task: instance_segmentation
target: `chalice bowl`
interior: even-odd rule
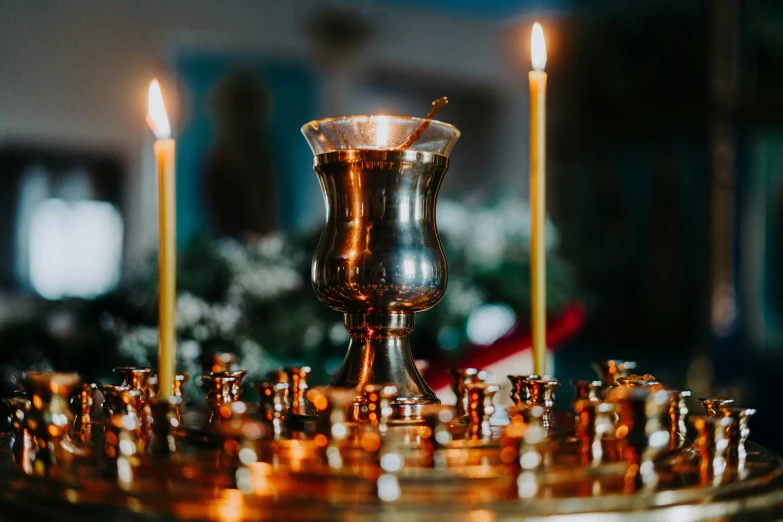
[[[447,264],[436,227],[436,201],[441,182],[448,167],[448,156],[460,134],[455,127],[441,122],[412,117],[363,115],[313,121],[303,126],[302,131],[315,155],[314,164],[324,195],[326,220],[312,264],[312,283],[317,296],[326,305],[344,313],[345,326],[350,335],[347,355],[330,386],[338,388],[362,388],[366,385],[395,385],[398,391],[392,402],[392,420],[416,420],[439,401],[417,370],[409,345],[409,335],[414,325],[414,313],[430,309],[443,297],[447,282]]]

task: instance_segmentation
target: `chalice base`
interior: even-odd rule
[[[373,314],[349,313],[345,314],[345,325],[351,336],[345,360],[330,385],[337,388],[360,388],[367,384],[386,385],[393,385],[397,387],[397,395],[392,401],[393,414],[390,420],[397,421],[416,421],[421,419],[440,404],[439,399],[426,383],[416,367],[409,345],[409,335],[413,327],[414,313],[401,313]]]

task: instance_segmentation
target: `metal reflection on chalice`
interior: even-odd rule
[[[747,440],[753,409],[737,407],[729,397],[703,397],[704,415],[688,415],[689,391],[673,390],[624,360],[597,362],[598,380],[572,381],[577,394],[570,415],[552,411],[559,382],[553,376],[509,375],[513,407],[495,407],[500,385],[479,368],[452,370],[456,405],[442,405],[416,369],[407,341],[415,313],[436,305],[446,289],[447,268],[434,221],[436,198],[458,130],[435,121],[401,117],[356,116],[308,123],[302,130],[316,155],[314,163],[325,197],[328,218],[313,262],[313,285],[320,300],[343,313],[351,339],[345,360],[330,387],[310,387],[307,368],[283,368],[253,386],[259,398],[242,396],[243,372],[230,357],[220,358],[200,380],[207,394],[207,412],[184,406],[180,387],[187,377],[178,375],[171,390],[161,393],[149,368],[117,368],[117,384],[81,383],[77,374],[31,372],[22,376],[23,391],[5,401],[11,412],[11,431],[3,435],[0,474],[0,520],[209,520],[462,520],[474,522],[512,520],[777,520],[783,517],[783,465],[778,456]]]

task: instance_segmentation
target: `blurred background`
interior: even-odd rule
[[[449,288],[442,303],[416,321],[415,355],[431,362],[430,382],[442,383],[445,366],[496,364],[529,348],[528,94],[529,36],[533,20],[543,23],[549,55],[548,140],[549,329],[557,375],[562,380],[591,377],[591,360],[616,357],[639,361],[639,369],[673,386],[691,387],[695,396],[725,392],[760,410],[753,423],[753,438],[777,449],[773,400],[783,357],[783,70],[783,5],[769,0],[656,1],[576,0],[375,0],[89,1],[0,2],[0,309],[0,358],[7,393],[13,370],[34,367],[78,370],[88,379],[111,379],[110,368],[122,364],[155,365],[157,202],[152,136],[144,121],[149,78],[160,77],[177,144],[177,215],[180,252],[178,318],[180,368],[197,375],[216,352],[234,352],[255,377],[282,363],[309,363],[318,382],[326,382],[342,361],[347,337],[339,314],[318,303],[309,285],[309,265],[323,218],[322,197],[300,127],[311,119],[355,113],[426,114],[431,100],[447,94],[451,102],[438,116],[463,130],[440,196],[438,222],[450,268]],[[566,410],[573,393],[564,385],[557,406]]]

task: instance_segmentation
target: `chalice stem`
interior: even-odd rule
[[[370,384],[382,384],[394,383],[399,389],[398,395],[392,402],[393,406],[414,402],[423,404],[439,402],[437,397],[425,382],[416,368],[409,346],[409,335],[413,328],[415,314],[406,312],[369,314],[345,313],[345,325],[350,334],[350,341],[347,354],[342,366],[332,382],[332,386],[342,388],[353,388]]]

